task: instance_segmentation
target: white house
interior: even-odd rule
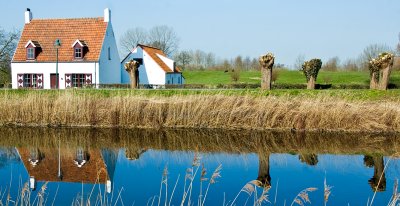
[[[12,73],[12,88],[36,88],[41,89],[81,87],[91,84],[95,85],[120,83],[121,79],[119,56],[111,22],[111,12],[107,7],[104,11],[104,17],[96,18],[47,19],[32,19],[32,13],[29,8],[25,13],[25,25],[22,34],[11,63]],[[57,49],[55,45],[56,40],[59,40],[61,44]]]
[[[160,49],[144,45],[139,44],[121,61],[121,80],[123,84],[130,83],[130,78],[128,72],[126,72],[124,66],[128,61],[133,60],[140,62],[139,73],[139,79],[138,83],[141,85],[152,85],[154,86],[170,84],[184,84],[184,78],[180,69],[176,66],[174,61],[166,56]]]

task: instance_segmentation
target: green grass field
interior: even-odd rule
[[[179,96],[202,95],[215,95],[238,96],[267,97],[265,96],[287,97],[322,98],[328,98],[332,97],[352,101],[400,101],[400,89],[393,89],[384,91],[382,90],[356,89],[335,89],[317,90],[295,89],[278,89],[266,91],[262,91],[259,89],[156,89],[139,89],[135,90],[127,89],[78,89],[56,90],[40,90],[20,89],[16,90],[12,89],[0,89],[0,99],[9,99],[30,97],[33,95],[38,95],[47,98],[56,98],[59,96],[67,95],[89,97],[107,98],[120,97],[133,97],[137,96],[146,97],[168,97]]]
[[[354,72],[340,71],[336,72],[324,71],[320,71],[317,79],[317,83],[324,84],[356,84],[369,85],[369,72]],[[228,84],[233,83],[230,76],[231,72],[217,71],[184,71],[183,74],[185,78],[186,84],[207,84],[211,85],[222,84]],[[278,70],[278,77],[276,83],[295,84],[299,84],[306,83],[306,79],[302,72],[298,71],[282,70]],[[242,71],[240,74],[240,78],[238,83],[243,83],[256,84],[260,83],[261,77],[261,73],[258,71]],[[390,83],[400,84],[400,72],[395,70],[391,75]]]

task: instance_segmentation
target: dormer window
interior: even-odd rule
[[[87,50],[87,43],[86,45],[85,41],[81,40],[76,40],[72,45],[74,53],[73,56],[74,54],[74,59],[83,59],[85,54]]]
[[[29,47],[28,49],[27,47],[27,59],[31,60],[35,59],[35,51],[33,47]]]
[[[77,60],[78,59],[82,58],[82,48],[78,47],[76,47],[74,48],[75,54],[74,56]]]
[[[29,60],[35,60],[37,56],[41,50],[41,47],[39,43],[40,42],[29,40],[27,44],[25,45],[26,51],[26,59]]]

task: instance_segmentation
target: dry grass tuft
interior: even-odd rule
[[[332,186],[327,185],[326,181],[326,177],[324,180],[324,205],[326,205],[328,201],[329,197],[331,193]]]
[[[317,188],[311,187],[309,188],[307,188],[301,191],[294,199],[291,205],[291,206],[295,204],[295,203],[302,206],[306,204],[306,203],[310,203],[311,205],[311,202],[309,198],[309,193],[317,190]]]

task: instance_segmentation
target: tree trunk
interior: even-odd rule
[[[370,89],[378,89],[379,81],[378,83],[379,78],[377,78],[378,73],[374,72],[373,72],[371,76],[370,85]]]
[[[390,74],[391,72],[391,66],[387,66],[386,68],[382,70],[382,79],[380,80],[379,89],[384,90],[386,90],[388,86]]]
[[[262,74],[261,87],[262,90],[271,90],[272,86],[271,85],[272,73],[272,69],[264,68],[263,66],[262,70]]]
[[[307,89],[315,89],[315,78],[312,76],[311,76],[307,84]]]
[[[131,85],[131,89],[136,89],[137,87],[137,82],[136,73],[134,69],[132,69],[132,71],[131,69],[129,73],[130,75]]]

